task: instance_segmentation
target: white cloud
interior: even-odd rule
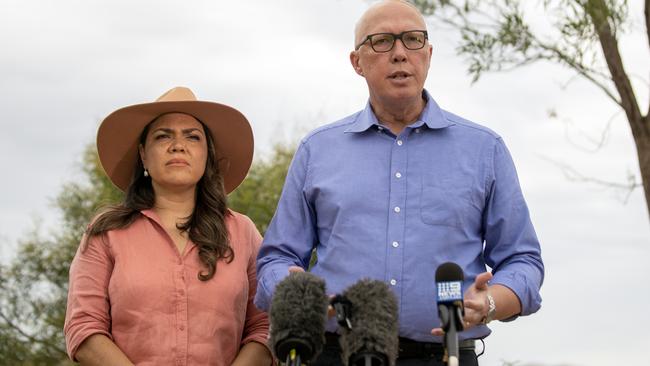
[[[363,107],[367,93],[365,82],[353,73],[348,60],[354,23],[368,3],[363,1],[123,1],[64,1],[4,0],[0,17],[0,119],[3,178],[0,182],[0,244],[10,246],[28,229],[35,212],[52,228],[59,218],[49,205],[64,182],[81,178],[76,167],[84,147],[93,140],[98,122],[117,107],[152,100],[174,85],[190,85],[200,98],[231,104],[246,114],[254,128],[258,154],[268,149],[274,141],[295,140],[312,127],[337,119]],[[628,124],[621,115],[613,121],[606,145],[596,153],[584,153],[566,142],[562,118],[572,121],[571,135],[583,143],[579,128],[596,137],[616,108],[597,89],[583,81],[572,82],[564,92],[557,85],[566,83],[573,75],[557,66],[538,65],[507,74],[489,74],[472,86],[466,74],[466,64],[454,54],[455,36],[438,30],[430,32],[436,45],[427,86],[442,107],[490,127],[503,136],[517,164],[523,188],[541,241],[548,274],[543,290],[544,304],[540,313],[509,324],[496,324],[481,365],[500,365],[500,359],[546,364],[603,365],[617,364],[619,354],[625,354],[629,363],[639,363],[650,340],[645,329],[650,323],[645,306],[650,300],[647,289],[650,228],[642,191],[636,190],[625,205],[616,193],[591,184],[567,182],[559,169],[542,159],[540,154],[565,162],[588,176],[615,181],[623,180],[628,171],[639,172]],[[625,61],[633,74],[647,76],[647,43],[642,35],[622,39]],[[647,100],[647,86],[636,80],[640,91],[639,100]],[[549,120],[548,109],[555,109],[561,118]],[[641,9],[639,0],[632,2],[635,15]],[[0,254],[6,257],[10,251],[4,248]]]

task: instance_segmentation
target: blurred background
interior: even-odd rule
[[[233,207],[248,214],[263,232],[273,211],[294,146],[307,131],[360,110],[367,101],[367,86],[348,64],[355,22],[373,1],[357,0],[181,1],[0,0],[0,138],[2,170],[0,182],[0,360],[9,365],[65,364],[62,330],[68,266],[87,221],[96,207],[119,198],[97,166],[94,143],[97,126],[113,109],[153,100],[173,86],[190,86],[199,99],[225,103],[242,111],[251,122],[255,136],[255,163],[247,181],[229,198]],[[613,35],[642,116],[648,113],[650,55],[643,0],[416,1],[426,13],[430,38],[434,50],[426,87],[441,107],[491,128],[503,137],[512,154],[540,241],[546,266],[542,310],[512,323],[492,323],[481,366],[517,365],[521,366],[643,364],[649,343],[650,304],[650,222],[630,121],[621,104],[594,27],[589,6],[604,5],[603,19]]]

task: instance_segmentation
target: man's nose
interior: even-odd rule
[[[391,61],[395,63],[399,62],[403,62],[406,61],[407,57],[407,50],[403,43],[404,42],[400,39],[395,39],[395,42],[391,51],[392,52],[391,57]]]

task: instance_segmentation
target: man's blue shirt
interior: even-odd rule
[[[312,248],[316,248],[318,260],[310,272],[326,279],[328,294],[339,293],[362,277],[383,280],[394,290],[399,306],[400,336],[420,341],[441,341],[430,335],[430,329],[439,326],[436,304],[435,271],[440,264],[451,261],[461,266],[465,275],[464,290],[472,284],[476,275],[486,271],[486,265],[493,269],[491,284],[501,284],[511,289],[521,301],[523,316],[537,311],[542,303],[539,293],[544,271],[539,246],[520,187],[512,159],[501,138],[490,130],[442,110],[425,90],[427,103],[419,119],[396,136],[379,123],[369,103],[362,111],[315,130],[301,141],[290,167],[276,213],[266,233],[257,261],[258,286],[255,302],[260,309],[268,310],[275,285],[287,275],[289,266],[308,267]],[[461,333],[461,338],[483,338],[491,332],[485,325]],[[335,322],[329,321],[328,330],[335,331]]]

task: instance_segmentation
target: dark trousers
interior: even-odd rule
[[[410,356],[407,358],[400,356],[397,361],[396,366],[447,366],[442,360],[444,351],[440,350],[436,350],[426,355],[424,354],[417,356]],[[315,362],[311,363],[311,366],[343,366],[340,354],[341,350],[339,344],[332,341],[330,337],[321,354]],[[478,361],[474,350],[468,349],[460,349],[459,366],[478,366]]]

